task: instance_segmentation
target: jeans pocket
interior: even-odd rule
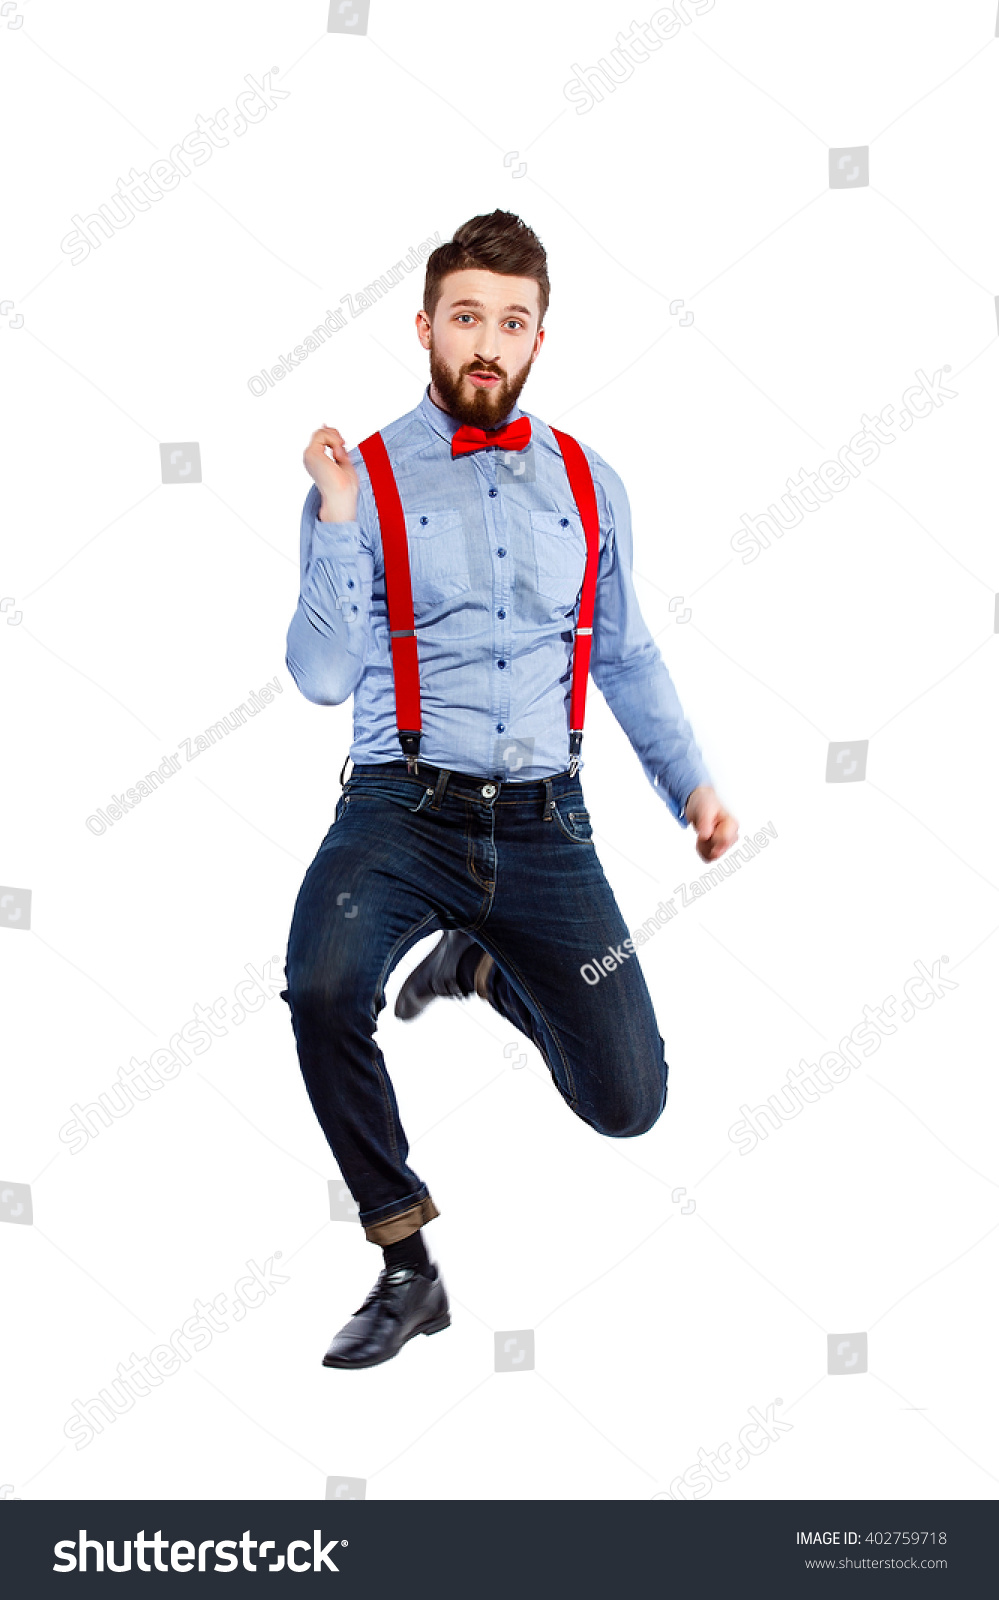
[[[372,800],[386,802],[415,814],[423,811],[433,797],[434,789],[425,785],[418,779],[401,778],[393,780],[363,777],[357,778],[351,777],[339,804],[343,805],[348,800],[355,803]]]
[[[332,845],[338,824],[342,821],[348,807],[349,797],[344,791],[339,798],[336,805],[333,820],[318,848],[316,854],[319,855]]]
[[[587,844],[592,842],[592,826],[588,811],[579,805],[570,810],[565,801],[554,805],[553,810],[563,832],[572,842]]]

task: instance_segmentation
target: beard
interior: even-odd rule
[[[516,403],[527,380],[531,365],[530,361],[515,375],[503,374],[498,366],[473,359],[455,373],[439,358],[432,344],[429,351],[431,378],[448,412],[463,424],[488,430],[496,428]],[[466,397],[462,389],[463,379],[468,372],[493,373],[500,378],[499,383],[488,389],[473,389],[471,396]]]

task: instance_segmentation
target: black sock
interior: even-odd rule
[[[398,1241],[383,1247],[383,1254],[386,1267],[393,1268],[406,1265],[413,1266],[418,1273],[427,1278],[433,1277],[431,1262],[423,1240],[422,1231],[418,1228],[414,1233]]]
[[[485,953],[480,946],[474,945],[459,958],[456,968],[456,975],[459,985],[468,996],[474,993],[474,986],[476,970]]]

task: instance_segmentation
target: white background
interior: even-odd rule
[[[21,0],[0,19],[7,243],[2,267],[5,455],[0,633],[5,719],[0,881],[32,893],[30,929],[0,925],[4,986],[1,1184],[31,1183],[34,1223],[0,1227],[5,1297],[0,1494],[25,1498],[318,1498],[344,1476],[370,1498],[694,1498],[714,1498],[993,1497],[999,1480],[993,1378],[998,1191],[994,1004],[999,900],[996,816],[996,7],[993,0],[719,4],[694,17],[583,115],[563,90],[653,6],[373,2],[366,36],[327,32],[326,2],[88,6]],[[642,1139],[604,1140],[568,1113],[537,1053],[480,1001],[442,1003],[410,1027],[391,1016],[397,989],[428,944],[396,970],[379,1033],[419,1172],[442,1211],[425,1233],[452,1297],[452,1328],[368,1372],[324,1371],[320,1357],[382,1265],[355,1221],[330,1221],[328,1181],[337,1171],[303,1089],[287,1007],[275,996],[146,1101],[72,1155],[58,1129],[192,1016],[284,950],[298,885],[332,819],[352,712],[307,703],[283,663],[297,594],[304,445],[323,422],[356,441],[416,405],[428,375],[413,325],[422,283],[414,274],[260,399],[246,380],[423,239],[497,206],[519,212],[546,244],[553,288],[546,343],[521,403],[596,448],[623,477],[632,503],[638,592],[717,786],[747,837],[771,822],[774,842],[661,930],[642,955],[671,1066],[667,1111]],[[706,870],[591,686],[585,780],[599,851],[630,927]],[[128,1363],[278,1250],[286,1283],[80,1450],[63,1425]],[[955,395],[900,433],[852,483],[750,563],[731,544],[736,531],[918,380],[947,366]],[[59,245],[85,214],[270,69],[287,97],[76,266]],[[909,1018],[851,1077],[742,1155],[729,1130],[915,974],[942,958],[955,988]],[[84,819],[276,674],[284,690],[265,711],[97,838]],[[718,1480],[679,1478],[769,1407],[792,1427]],[[159,442],[199,442],[203,483],[161,484]],[[864,782],[826,783],[829,742],[870,740]],[[829,147],[870,147],[870,184],[829,188]],[[868,1333],[869,1371],[829,1375],[826,1337]],[[535,1330],[534,1368],[495,1372],[494,1334]]]

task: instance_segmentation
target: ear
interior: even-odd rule
[[[429,350],[431,342],[431,324],[425,312],[422,308],[416,313],[416,328],[420,342],[425,350]]]

